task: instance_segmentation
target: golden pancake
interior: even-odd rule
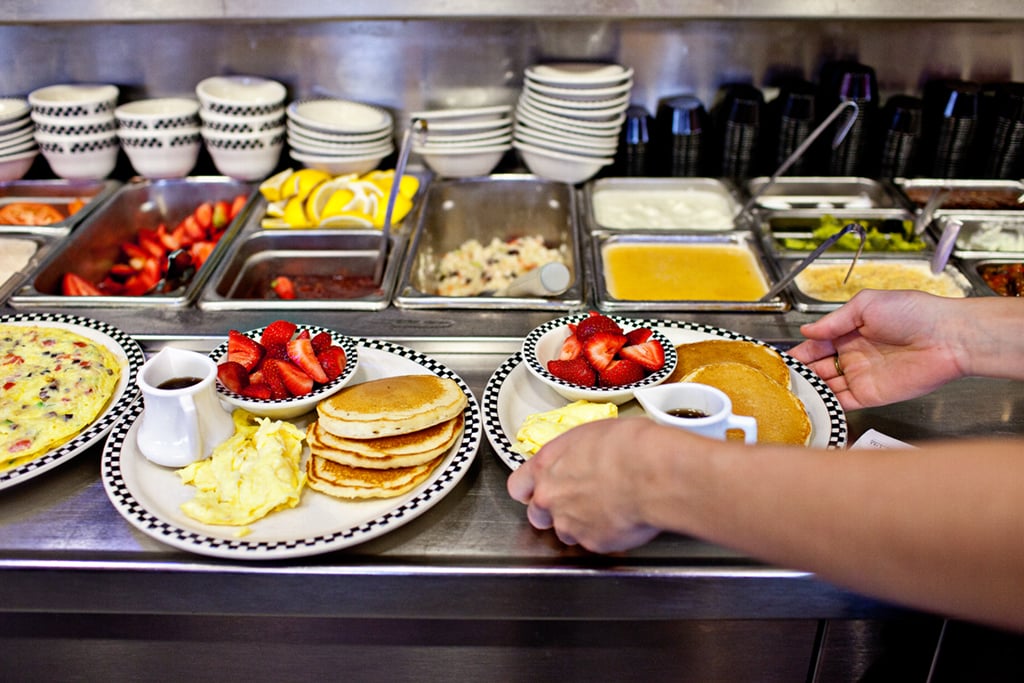
[[[73,438],[96,419],[107,407],[121,378],[121,367],[116,356],[105,345],[65,329],[4,324],[0,326],[0,457],[0,470],[13,468],[38,457]]]
[[[811,424],[805,406],[793,393],[763,372],[745,364],[729,361],[703,365],[685,376],[682,381],[696,382],[716,387],[728,395],[732,402],[734,414],[753,417],[757,420],[758,443],[774,443],[806,445],[811,437]],[[742,439],[742,432],[730,430],[728,439]]]
[[[315,490],[340,498],[358,499],[395,497],[407,493],[426,480],[445,457],[440,456],[427,463],[411,467],[384,469],[354,468],[312,455],[307,461],[307,485]]]
[[[792,387],[790,370],[781,355],[774,349],[765,345],[743,340],[713,339],[676,346],[678,361],[676,367],[666,382],[677,382],[698,367],[712,363],[727,361],[742,363],[760,370],[788,389]]]
[[[426,429],[402,435],[363,440],[349,439],[335,436],[325,431],[318,421],[311,423],[307,429],[306,439],[312,454],[347,466],[377,469],[386,469],[419,465],[430,461],[448,451],[461,435],[463,418],[461,414],[452,419]]]
[[[347,438],[366,439],[404,434],[421,430],[452,418],[461,413],[468,403],[466,396],[454,380],[433,375],[404,375],[375,380],[345,387],[334,395],[320,402],[317,407],[318,417],[323,429],[334,435]]]

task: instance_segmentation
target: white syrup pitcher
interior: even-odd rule
[[[166,347],[142,365],[137,381],[143,396],[144,409],[137,435],[137,445],[143,455],[156,464],[171,467],[181,467],[208,456],[214,448],[235,433],[231,414],[223,408],[217,396],[215,387],[217,368],[213,360],[203,354],[173,347]]]
[[[743,430],[745,443],[755,443],[758,439],[756,418],[736,415],[732,411],[732,403],[728,396],[717,388],[695,382],[679,382],[636,389],[635,397],[651,419],[662,425],[678,427],[712,438],[724,440],[729,429]]]

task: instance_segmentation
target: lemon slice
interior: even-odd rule
[[[282,199],[282,190],[284,185],[294,172],[291,168],[282,171],[269,177],[260,184],[259,190],[268,202],[276,202]]]
[[[345,177],[338,177],[322,182],[313,189],[306,200],[306,216],[312,224],[317,224],[323,216],[332,197],[340,192],[339,201],[349,202],[355,193],[349,188],[350,180]]]
[[[283,217],[286,205],[287,205],[287,200],[279,200],[268,203],[266,213],[267,217],[279,218]]]
[[[316,186],[325,181],[331,179],[331,175],[323,170],[308,168],[304,168],[294,172],[287,180],[282,188],[281,199],[289,199],[297,196],[300,200],[304,200],[313,190]]]
[[[369,215],[364,211],[360,211],[356,204],[359,198],[350,188],[343,188],[332,193],[323,208],[320,218],[322,220],[331,216],[341,215],[347,213],[363,213]]]
[[[282,217],[290,227],[294,227],[298,228],[309,227],[310,223],[306,215],[303,200],[297,196],[292,196],[287,202]]]
[[[396,195],[392,215],[392,225],[397,225],[410,211],[413,205],[412,200],[400,193]],[[385,220],[387,207],[387,201],[380,201],[373,214],[373,225],[379,228],[383,228]]]
[[[373,227],[373,224],[369,217],[355,213],[343,213],[324,217],[320,223],[320,227],[359,228],[366,228]]]
[[[280,217],[266,217],[261,220],[261,227],[265,229],[286,229],[291,227],[285,219]]]

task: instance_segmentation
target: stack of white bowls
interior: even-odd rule
[[[189,174],[195,166],[202,143],[200,132],[199,102],[191,98],[167,97],[140,100],[121,105],[115,111],[120,143],[137,174],[147,178],[180,178]]]
[[[379,107],[359,102],[331,97],[320,97],[293,101],[287,108],[288,139],[291,158],[306,167],[323,170],[333,175],[362,174],[376,169],[385,158],[394,152],[393,117],[389,112]]]
[[[28,172],[38,154],[38,147],[34,137],[34,127],[29,115],[30,107],[24,98],[0,98],[0,181],[18,180]]]
[[[119,92],[117,86],[106,84],[64,84],[44,87],[31,92],[28,97],[35,129],[34,136],[43,155],[56,175],[62,178],[77,180],[106,178],[115,168],[120,147],[116,131],[115,109]]]
[[[511,147],[512,137],[512,105],[497,105],[484,107],[420,111],[409,114],[413,121],[420,120],[426,123],[425,130],[414,137],[412,150],[422,157],[427,166],[440,176],[454,178],[487,175],[491,173]]]
[[[536,175],[567,183],[582,183],[613,162],[620,132],[630,101],[633,69],[618,64],[579,62],[532,65],[525,70],[524,87],[516,108],[514,139],[513,144],[526,166]]]
[[[200,104],[201,136],[216,168],[222,174],[239,180],[250,181],[265,178],[273,172],[278,164],[286,135],[284,116],[286,89],[281,83],[263,77],[239,75],[210,77],[197,84],[196,91]]]

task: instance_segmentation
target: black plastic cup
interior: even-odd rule
[[[963,178],[971,175],[970,163],[973,152],[973,146],[978,126],[980,95],[980,86],[974,82],[950,79],[929,82],[924,88],[924,130],[925,148],[929,151],[922,169],[924,175],[939,178]]]
[[[720,104],[715,107],[715,118],[719,132],[717,150],[720,162],[719,175],[735,179],[747,179],[758,173],[757,161],[762,125],[762,110],[764,106],[764,99],[760,90],[753,86],[744,84],[726,86]]]
[[[1018,179],[1024,172],[1024,83],[1007,83],[998,85],[995,92],[992,116],[986,129],[991,131],[987,147],[987,154],[982,155],[981,172],[982,177],[997,179]]]
[[[616,158],[615,167],[618,173],[625,176],[645,176],[652,175],[654,163],[651,157],[654,150],[654,141],[653,136],[654,120],[646,108],[640,105],[631,105],[625,113],[625,120],[622,127]]]
[[[885,178],[908,177],[913,174],[922,132],[922,103],[919,98],[907,95],[894,95],[888,99],[880,115],[880,130],[878,152],[878,177]]]
[[[659,102],[655,121],[658,167],[659,175],[683,177],[694,177],[707,175],[708,165],[708,143],[711,133],[709,116],[702,102],[696,96],[684,94],[663,99]]]
[[[768,171],[775,172],[807,138],[816,126],[816,87],[808,81],[796,81],[782,87],[778,96],[768,107],[773,133],[770,153],[767,157]],[[787,171],[787,175],[808,175],[813,167],[813,160],[810,154],[806,153],[794,161]]]
[[[864,175],[867,171],[867,152],[869,133],[874,121],[878,106],[878,90],[874,68],[855,61],[828,62],[822,70],[820,107],[818,114],[823,120],[841,103],[853,100],[858,106],[858,113],[845,138],[839,146],[832,150],[831,142],[835,135],[847,121],[848,117],[839,117],[823,137],[826,143],[821,146],[824,159],[823,168],[825,174],[836,176]]]

